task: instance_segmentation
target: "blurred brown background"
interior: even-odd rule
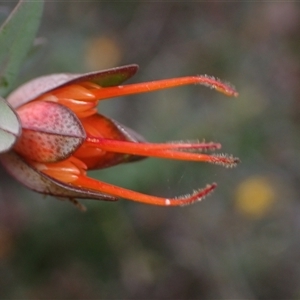
[[[211,182],[218,181],[218,188],[214,194],[201,203],[185,208],[162,208],[143,205],[122,200],[116,203],[84,201],[89,211],[83,214],[67,203],[33,193],[14,181],[1,168],[0,207],[0,299],[7,299],[221,299],[295,299],[300,297],[300,204],[299,197],[300,181],[299,140],[300,115],[299,88],[300,54],[300,11],[298,2],[157,2],[47,1],[37,43],[45,45],[28,59],[19,78],[19,83],[40,75],[57,72],[81,72],[107,68],[133,63],[140,64],[140,72],[129,82],[134,82],[198,74],[210,74],[232,82],[240,93],[239,99],[232,99],[200,86],[191,86],[106,101],[100,105],[100,111],[131,127],[153,142],[202,138],[223,143],[223,151],[239,156],[243,162],[236,168],[228,170],[214,165],[152,159],[91,173],[91,175],[105,181],[150,194],[169,197],[186,193]],[[3,16],[10,11],[13,3],[0,1],[0,11]]]

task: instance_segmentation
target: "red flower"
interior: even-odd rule
[[[146,195],[96,180],[85,175],[88,170],[105,168],[125,162],[135,161],[148,156],[163,158],[210,162],[229,167],[235,166],[239,160],[230,156],[201,154],[201,150],[212,150],[221,148],[219,143],[199,143],[179,142],[160,144],[147,143],[141,136],[117,122],[97,113],[97,106],[99,101],[119,96],[153,91],[182,85],[198,83],[203,84],[231,96],[237,96],[237,92],[229,85],[207,76],[197,76],[163,80],[122,86],[121,83],[135,74],[138,68],[135,64],[108,70],[80,75],[76,74],[55,74],[38,78],[25,84],[12,93],[8,98],[9,104],[16,110],[22,125],[22,133],[12,151],[0,155],[1,162],[14,177],[29,188],[38,192],[70,200],[82,208],[76,199],[83,198],[112,201],[123,198],[148,204],[167,206],[173,206],[190,204],[201,199],[217,187],[215,183],[208,185],[203,189],[196,191],[192,194],[170,199]]]

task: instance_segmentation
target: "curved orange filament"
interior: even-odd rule
[[[132,149],[136,149],[136,146],[141,149],[144,149],[145,153],[152,150],[184,150],[184,149],[192,151],[212,150],[221,149],[221,143],[207,142],[209,143],[203,142],[189,142],[177,141],[162,143],[153,143],[129,142],[118,140],[111,139],[101,138],[94,136],[88,135],[84,144],[87,146],[93,147],[100,148],[104,150],[110,151],[122,153],[127,153],[122,151],[123,146],[130,151]],[[131,153],[130,154],[142,155],[143,154]],[[112,147],[109,149],[107,148]]]
[[[186,195],[175,198],[163,198],[144,194],[123,188],[116,186],[103,182],[87,177],[79,175],[76,181],[71,184],[98,191],[114,196],[124,198],[128,200],[139,202],[146,204],[162,206],[180,206],[189,205],[201,200],[215,189],[217,185],[215,183],[208,185],[203,189],[195,191],[192,195]]]
[[[162,158],[182,160],[195,161],[201,161],[224,165],[224,166],[231,167],[235,166],[239,161],[239,159],[230,156],[222,155],[210,155],[198,153],[188,152],[181,151],[184,149],[199,149],[203,148],[203,144],[176,143],[166,144],[137,143],[98,138],[94,137],[87,137],[84,145],[98,148],[102,150],[114,152],[119,153],[143,156],[147,156]]]
[[[236,90],[230,85],[212,77],[207,76],[203,75],[193,76],[177,78],[162,80],[133,84],[128,85],[102,88],[103,89],[90,90],[95,96],[99,100],[103,100],[115,97],[148,92],[164,89],[185,85],[196,84],[201,84],[207,86],[216,90],[228,96],[237,96],[238,94]]]
[[[169,79],[133,84],[110,87],[103,87],[91,82],[84,82],[77,84],[73,84],[60,88],[49,93],[45,94],[37,99],[39,101],[52,101],[61,103],[71,109],[80,119],[94,114],[97,112],[96,107],[99,100],[109,99],[115,97],[148,92],[186,85],[195,84],[201,84],[216,90],[228,96],[237,96],[238,94],[234,87],[228,83],[225,83],[216,78],[204,75],[200,75],[198,76],[192,76]]]

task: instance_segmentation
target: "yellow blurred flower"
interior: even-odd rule
[[[248,178],[239,184],[237,188],[235,198],[235,205],[237,210],[250,217],[257,218],[263,217],[268,212],[275,201],[276,193],[273,185],[268,177],[262,176],[255,176]]]
[[[113,67],[119,64],[121,60],[122,54],[121,48],[116,41],[112,38],[105,36],[98,36],[89,39],[86,44],[85,53],[85,65],[88,71],[91,71]]]

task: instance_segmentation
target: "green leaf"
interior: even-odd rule
[[[21,0],[1,27],[0,32],[0,95],[5,96],[11,90],[16,77],[23,62],[28,52],[31,48],[40,22],[43,8],[43,0],[31,1],[27,1]]]
[[[20,122],[18,117],[14,111],[3,98],[0,97],[0,153],[6,152],[12,148],[12,147],[15,143],[18,137],[20,136],[21,130]]]

